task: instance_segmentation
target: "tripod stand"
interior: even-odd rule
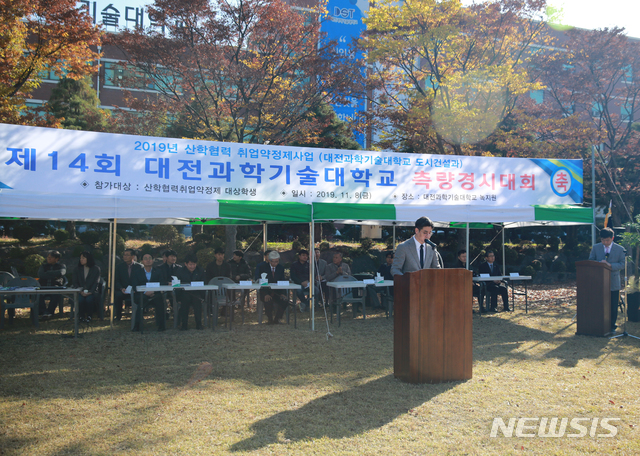
[[[628,320],[627,309],[627,295],[628,279],[627,268],[628,264],[627,257],[627,249],[624,250],[625,260],[624,277],[623,284],[623,288],[624,299],[621,295],[621,306],[623,310],[624,319],[623,328],[623,333],[615,335],[610,337],[610,339],[625,337],[629,337],[640,340],[640,337],[628,334],[626,328]]]

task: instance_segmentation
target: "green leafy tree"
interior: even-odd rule
[[[105,131],[107,126],[107,119],[109,115],[107,111],[99,108],[99,100],[95,91],[91,86],[87,77],[77,80],[66,78],[61,79],[57,85],[53,90],[49,101],[47,107],[48,112],[61,121],[61,126],[66,129],[77,130],[100,131]]]
[[[360,149],[360,145],[355,140],[352,131],[347,123],[339,119],[331,106],[326,103],[321,103],[309,113],[309,121],[317,124],[306,132],[300,132],[292,138],[291,145],[301,147],[314,147],[355,150]]]

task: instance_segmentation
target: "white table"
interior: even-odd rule
[[[533,278],[530,276],[491,276],[487,277],[473,277],[473,282],[480,282],[485,290],[484,293],[488,299],[489,295],[486,290],[485,282],[489,282],[506,280],[511,287],[512,294],[511,295],[512,307],[515,311],[515,299],[514,297],[516,293],[514,289],[514,282],[519,281],[523,281],[525,289],[524,293],[525,299],[525,309],[528,314],[528,295],[527,282]],[[482,314],[482,306],[480,306],[480,314]]]
[[[79,326],[79,293],[84,290],[80,288],[67,288],[63,287],[57,288],[38,288],[27,287],[11,290],[0,290],[0,302],[3,302],[4,296],[32,294],[36,295],[59,294],[73,294],[74,298],[74,338],[78,338]],[[35,327],[38,328],[38,306],[36,303],[34,315],[32,315]],[[0,319],[0,328],[4,328],[4,308]]]
[[[524,285],[525,307],[525,313],[528,313],[528,291],[527,284],[532,278],[532,276],[504,276],[511,286],[512,292],[512,301],[515,310],[515,297],[514,299],[515,294],[519,294],[522,295],[522,293],[516,293],[515,290],[515,282],[520,282]]]
[[[383,296],[383,298],[387,303],[386,315],[388,319],[391,314],[392,316],[393,297],[390,292],[390,288],[394,287],[394,280],[386,280],[372,284],[376,287],[382,287],[386,288],[386,295]],[[382,291],[381,294],[382,296]]]
[[[337,291],[343,289],[363,288],[365,299],[362,304],[363,308],[363,319],[366,319],[366,312],[365,308],[366,304],[366,287],[370,285],[376,285],[374,284],[369,284],[362,281],[342,281],[336,282],[330,281],[326,284],[331,288],[333,288]],[[337,309],[338,315],[338,322],[340,326],[340,309]],[[352,304],[352,310],[354,309],[353,302]],[[355,310],[353,313],[355,317]]]
[[[158,286],[140,286],[136,287],[136,292],[142,293],[149,292],[165,292],[174,291],[178,289],[185,291],[211,291],[219,289],[217,285],[211,285],[193,286],[189,284],[182,284],[175,286],[168,285]],[[141,305],[138,305],[133,298],[133,292],[132,295],[132,329],[134,328],[136,319],[138,315],[138,311],[142,310]],[[177,326],[179,307],[178,302],[174,292],[172,296],[174,312],[174,330]],[[144,320],[140,314],[141,321],[140,324],[140,331],[142,334]],[[207,323],[207,309],[205,309],[204,317],[205,319],[205,326]]]
[[[290,283],[287,285],[279,285],[276,283],[269,283],[261,286],[259,288],[266,287],[270,288],[274,290],[286,290],[287,292],[291,291],[291,300],[293,304],[294,320],[294,328],[297,328],[297,319],[296,306],[297,294],[294,292],[302,288],[300,284]],[[258,301],[258,324],[262,324],[263,310],[263,302],[258,295],[257,303]],[[289,308],[287,308],[287,324],[289,324]]]
[[[227,291],[225,295],[228,306],[230,308],[229,312],[231,313],[229,323],[229,328],[231,331],[233,319],[233,305],[232,305],[234,293],[228,293],[228,291],[246,291],[249,293],[253,290],[257,290],[260,288],[260,284],[253,283],[249,285],[244,285],[237,283],[222,284],[222,287]],[[243,301],[241,310],[242,314],[242,323],[244,323],[244,301]],[[259,303],[259,296],[257,300]],[[214,322],[215,327],[216,322]]]
[[[140,316],[140,332],[143,333],[143,325],[144,321],[142,313],[142,301],[139,306],[139,304],[135,302],[134,295],[136,293],[140,293],[141,295],[146,292],[160,292],[160,293],[173,291],[173,287],[169,285],[164,285],[160,286],[137,286],[135,293],[131,293],[132,313],[132,317],[131,321],[132,329],[134,328],[136,319]],[[172,295],[174,311],[174,328],[177,321],[176,317],[177,313],[177,304],[175,299],[175,295]],[[140,308],[140,315],[137,314]]]

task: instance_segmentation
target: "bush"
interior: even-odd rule
[[[45,262],[45,258],[37,254],[33,254],[26,257],[24,263],[24,268],[26,276],[36,277],[40,266]]]
[[[26,251],[27,253],[27,249],[23,249],[19,247],[14,247],[9,250],[9,258],[14,259],[21,259],[26,257],[27,256]]]
[[[534,277],[536,273],[536,272],[532,266],[526,266],[522,271],[522,275]]]
[[[566,272],[566,268],[567,270],[565,263],[562,261],[558,260],[553,263],[553,269],[555,272],[559,272],[561,273]]]
[[[82,245],[78,245],[76,246],[75,246],[72,252],[72,256],[75,258],[79,258],[79,257],[84,250],[85,252],[85,247]]]
[[[179,237],[179,233],[175,227],[171,225],[155,225],[151,230],[151,234],[154,239],[159,242],[170,246],[175,247],[173,245]]]
[[[330,245],[329,242],[325,241],[324,241],[319,244],[319,248],[321,251],[325,251],[330,249]]]
[[[61,243],[62,243],[69,239],[70,235],[69,234],[66,230],[58,229],[60,230],[56,230],[53,234],[53,236],[56,242]]]
[[[197,254],[198,261],[198,265],[203,269],[211,262],[215,260],[214,249],[210,248],[205,248],[198,251]]]
[[[212,243],[211,246],[215,251],[216,248],[220,248],[224,249],[225,245],[224,241],[220,238],[214,238]]]
[[[198,233],[200,234],[195,234],[193,237],[193,241],[197,242],[195,243],[200,243],[207,244],[211,243],[213,239],[212,235],[208,233]]]
[[[36,235],[35,230],[30,226],[26,224],[19,224],[14,228],[13,233],[13,237],[18,240],[21,244],[25,244]]]
[[[82,243],[91,246],[95,246],[100,240],[102,234],[98,231],[84,231],[86,232],[76,234]]]
[[[104,232],[100,237],[99,244],[99,249],[105,252],[109,253],[109,232]],[[116,254],[121,255],[125,248],[125,242],[123,238],[118,234],[116,234]]]
[[[154,251],[154,247],[150,244],[148,243],[144,243],[140,248],[140,260],[145,254],[149,254],[153,255]]]
[[[298,251],[303,248],[303,247],[302,243],[298,240],[294,240],[292,244],[292,250],[297,251]]]
[[[182,262],[188,253],[192,252],[190,248],[186,243],[184,235],[178,235],[172,246],[173,250],[175,250],[177,254],[179,262]]]
[[[385,239],[385,245],[387,250],[393,250],[394,244],[394,240],[393,236],[390,236]]]
[[[363,250],[367,251],[371,249],[374,243],[372,239],[370,238],[362,238],[360,242],[360,244]]]
[[[555,236],[552,236],[548,241],[549,246],[551,251],[556,252],[558,251],[560,243],[560,238]]]
[[[541,261],[537,260],[533,260],[531,264],[532,268],[536,271],[540,271],[542,269],[542,265]]]

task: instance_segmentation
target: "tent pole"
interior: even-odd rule
[[[470,238],[470,226],[469,222],[467,222],[466,227],[466,249],[467,253],[466,264],[466,269],[470,269],[469,268],[470,243],[469,245]]]
[[[267,249],[267,237],[268,239],[267,232],[267,223],[265,220],[263,223],[263,257],[264,259],[264,255]]]
[[[505,236],[504,234],[505,230],[505,226],[503,222],[502,225],[502,263],[503,267],[502,270],[503,274],[506,274],[506,268],[505,249]]]
[[[110,236],[111,242],[110,257],[111,255],[110,264],[110,273],[111,293],[110,297],[111,301],[110,326],[113,330],[113,324],[115,301],[115,262],[116,248],[117,244],[116,240],[117,219],[114,219],[112,225],[112,231]]]
[[[591,151],[592,167],[591,173],[592,175],[592,246],[596,244],[596,197],[595,174],[595,145],[592,145]]]
[[[392,242],[392,249],[395,255],[396,245],[396,222],[393,222],[393,227]]]
[[[314,302],[315,280],[315,260],[316,262],[315,253],[314,224],[313,220],[309,223],[310,235],[310,243],[309,250],[310,254],[309,256],[311,260],[310,263],[310,274],[309,291],[309,295],[311,326],[312,331],[316,330],[315,329],[315,307]]]

